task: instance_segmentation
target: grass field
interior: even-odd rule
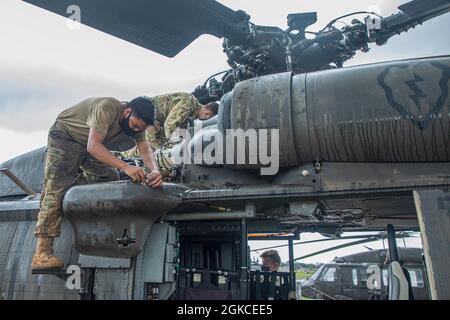
[[[307,278],[313,275],[315,271],[316,270],[299,270],[297,271],[296,272],[296,279],[298,280],[302,280]]]

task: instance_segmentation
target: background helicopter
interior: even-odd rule
[[[447,56],[377,64],[351,68],[339,68],[359,50],[366,51],[369,42],[381,44],[393,35],[450,10],[450,1],[416,1],[398,7],[402,12],[386,18],[370,18],[341,29],[334,28],[331,23],[311,38],[305,38],[305,29],[316,19],[312,13],[290,15],[287,30],[250,24],[248,14],[232,10],[214,1],[196,1],[134,2],[108,1],[106,8],[101,1],[26,1],[66,16],[69,5],[78,5],[83,11],[83,23],[128,41],[168,56],[174,56],[203,32],[225,38],[224,46],[231,68],[219,82],[212,80],[194,92],[201,101],[221,98],[221,107],[218,117],[204,124],[213,134],[229,129],[280,128],[280,171],[276,176],[262,177],[254,172],[263,165],[246,164],[223,166],[185,165],[164,191],[146,189],[127,182],[73,187],[64,199],[65,227],[57,249],[69,264],[79,264],[84,270],[83,298],[197,298],[214,290],[220,298],[249,298],[249,286],[239,284],[249,282],[247,232],[288,232],[291,236],[290,242],[302,232],[309,231],[338,234],[343,230],[380,230],[392,223],[398,229],[419,229],[415,210],[430,205],[435,212],[446,210],[449,164],[447,84],[449,61]],[[64,282],[49,276],[33,275],[28,268],[33,246],[33,216],[39,204],[33,193],[41,191],[43,148],[2,164],[12,181],[3,176],[1,183],[2,240],[1,283],[4,298],[74,298],[79,293],[64,289]],[[423,210],[420,214],[425,239],[433,249],[426,252],[434,267],[429,272],[433,298],[445,298],[450,286],[439,269],[445,259],[425,226],[445,228],[447,223],[433,224]],[[418,98],[426,98],[428,109],[422,110],[408,101],[419,102]],[[125,141],[117,141],[111,148],[125,147]],[[291,271],[289,282],[293,293],[295,282]],[[206,130],[197,136],[206,141]],[[64,277],[65,270],[51,273]],[[412,193],[417,191],[415,206]]]
[[[372,300],[383,300],[388,299],[389,294],[388,281],[389,273],[385,263],[386,257],[386,250],[378,249],[342,257],[336,257],[332,262],[324,264],[316,273],[306,280],[301,283],[301,287],[302,295],[309,298],[320,298],[336,300],[343,299]],[[403,266],[407,270],[410,280],[411,291],[412,297],[416,300],[429,300],[429,294],[426,280],[426,271],[424,267],[422,250],[418,248],[398,248],[399,254],[399,258]],[[373,272],[369,272],[373,267],[378,267],[381,272],[381,276],[379,280],[379,287],[369,288],[367,284]]]
[[[388,288],[390,259],[389,250],[385,246],[384,240],[388,236],[385,231],[374,234],[363,234],[294,242],[293,245],[308,249],[311,244],[315,243],[351,241],[308,253],[294,259],[296,266],[297,272],[297,295],[307,299],[354,300],[385,300],[389,298],[389,286]],[[429,300],[429,289],[427,285],[426,272],[423,256],[423,249],[406,246],[406,238],[415,238],[414,233],[408,232],[397,232],[396,239],[403,239],[404,246],[397,249],[400,263],[408,274],[411,298],[415,300]],[[312,272],[309,264],[297,265],[301,261],[315,256],[358,245],[362,245],[368,250],[343,256],[335,256],[332,261],[319,265],[315,264]],[[271,293],[273,299],[280,299],[286,289],[281,279],[284,272],[280,272],[278,281],[270,281],[271,273],[265,273],[261,275],[266,282],[265,290],[260,289],[259,296],[267,299]],[[257,248],[250,251],[260,254],[267,249],[277,249],[289,246],[285,244],[269,247]],[[377,249],[364,245],[366,243],[371,243],[381,240],[383,248]],[[252,269],[259,270],[261,265],[253,265]],[[307,266],[307,270],[302,269]]]

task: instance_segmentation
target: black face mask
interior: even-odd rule
[[[267,266],[262,265],[261,267],[261,271],[270,271],[270,268]]]
[[[131,116],[131,112],[128,117],[123,119],[119,122],[119,124],[122,129],[122,130],[126,135],[131,137],[135,136],[138,132],[137,132],[130,128],[129,124],[129,120]]]

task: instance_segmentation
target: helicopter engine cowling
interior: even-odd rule
[[[289,167],[317,161],[344,162],[443,162],[450,161],[449,100],[450,56],[437,57],[380,63],[301,74],[283,73],[254,78],[238,83],[231,94],[231,102],[228,108],[221,104],[218,127],[226,137],[227,129],[253,129],[257,131],[274,129],[279,130],[279,141],[275,141],[269,137],[269,143],[279,143],[279,167]],[[253,164],[249,163],[250,149],[248,144],[245,149],[234,153],[234,168],[258,168],[264,166],[260,162]],[[238,164],[237,156],[244,151],[246,162]]]
[[[65,195],[63,201],[63,208],[64,216],[69,220],[73,227],[75,239],[74,244],[78,251],[84,255],[117,258],[129,258],[137,256],[142,248],[153,224],[165,214],[179,205],[181,201],[179,194],[184,191],[183,186],[168,183],[164,183],[164,191],[128,181],[119,181],[73,186]]]

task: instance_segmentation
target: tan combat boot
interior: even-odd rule
[[[35,255],[33,257],[31,267],[32,265],[32,269],[38,270],[55,269],[60,269],[64,267],[64,262],[59,258],[53,255],[53,245],[54,237],[37,237],[37,243]]]

